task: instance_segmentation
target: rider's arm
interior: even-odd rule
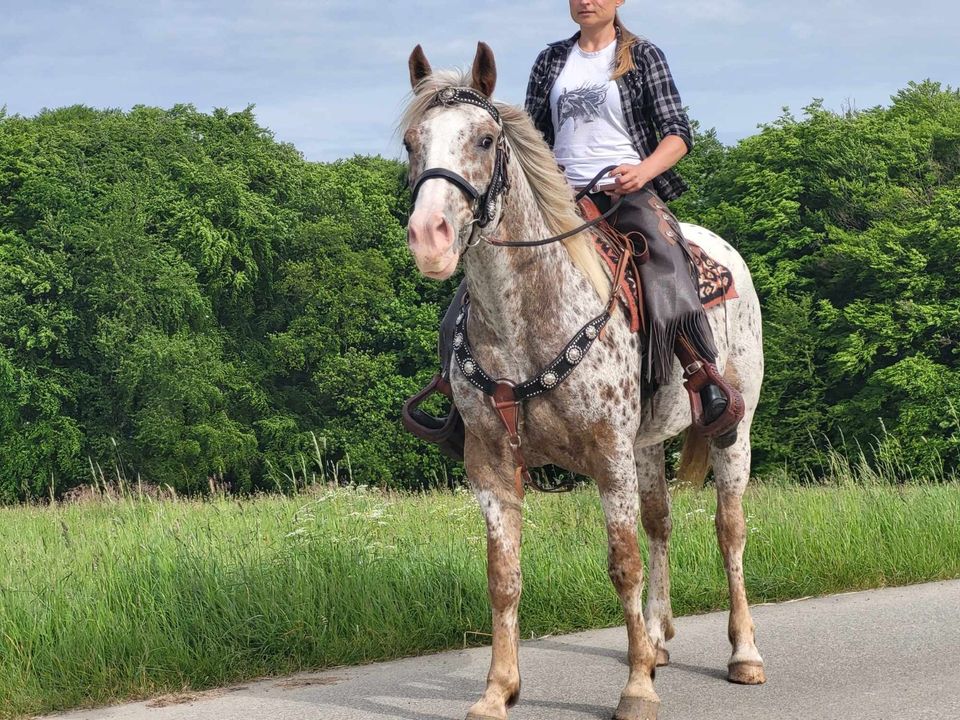
[[[670,135],[663,138],[654,151],[639,164],[624,164],[611,171],[610,175],[619,176],[619,183],[617,189],[611,194],[624,194],[637,191],[660,174],[674,166],[687,152],[687,146],[681,138],[675,135]]]
[[[621,177],[617,192],[622,194],[637,191],[654,178],[673,167],[692,147],[693,143],[690,125],[664,54],[657,46],[648,42],[641,48],[638,67],[643,79],[643,115],[655,128],[660,140],[653,152],[638,165],[624,164],[610,173]]]
[[[684,142],[687,152],[691,149],[693,144],[691,128],[678,91],[663,52],[656,46],[651,43],[646,43],[641,52],[642,64],[640,68],[643,75],[644,90],[643,97],[643,114],[653,122],[661,141],[670,136],[676,136]]]
[[[552,147],[553,141],[553,132],[549,101],[544,85],[549,68],[549,50],[545,49],[538,55],[532,68],[528,81],[525,100],[525,110],[530,115],[535,127],[543,134],[547,143]]]

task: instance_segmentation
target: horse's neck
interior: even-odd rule
[[[496,347],[500,367],[490,371],[528,373],[557,353],[580,327],[599,311],[600,301],[584,275],[575,267],[567,250],[558,242],[539,247],[521,248],[496,247],[482,241],[465,256],[465,273],[471,300],[470,334],[472,343],[479,349]],[[511,173],[512,190],[504,202],[503,219],[495,234],[498,240],[509,241],[542,239],[551,235],[525,177],[518,177]]]

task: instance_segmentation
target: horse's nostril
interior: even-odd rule
[[[433,227],[434,237],[445,250],[453,240],[453,230],[443,213],[437,213],[434,217]]]

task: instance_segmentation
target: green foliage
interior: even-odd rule
[[[420,279],[409,258],[403,227],[409,197],[399,162],[360,156],[330,164],[309,163],[256,124],[251,110],[203,114],[188,106],[103,112],[77,106],[25,118],[0,114],[0,503],[58,493],[103,472],[195,492],[213,479],[241,491],[291,486],[321,475],[392,487],[426,487],[462,471],[399,428],[399,405],[435,371],[436,322],[454,287]],[[756,470],[816,462],[818,442],[873,448],[879,456],[892,441],[917,469],[960,462],[960,282],[960,94],[927,81],[902,90],[889,107],[836,115],[814,101],[799,120],[788,113],[735,147],[723,147],[713,131],[704,132],[681,168],[692,189],[674,205],[680,217],[708,226],[738,246],[753,271],[765,315],[766,382],[754,433]]]
[[[718,153],[714,139],[707,135],[704,150],[692,153],[683,170],[697,192],[677,203],[677,212],[716,231],[737,246],[751,267],[765,314],[766,381],[755,429],[755,458],[759,467],[813,461],[816,453],[811,437],[874,447],[876,438],[896,437],[909,461],[918,467],[960,461],[960,423],[956,420],[960,394],[960,125],[960,93],[929,81],[910,85],[893,98],[892,106],[837,116],[815,101],[800,121],[788,114],[737,146]]]
[[[205,488],[211,476],[240,489],[273,488],[303,455],[316,456],[312,433],[325,440],[326,455],[310,466],[313,472],[350,467],[359,478],[386,485],[424,486],[445,470],[438,455],[400,432],[398,406],[430,372],[436,339],[437,302],[449,288],[427,288],[412,271],[404,244],[402,166],[379,158],[356,158],[328,165],[307,164],[291,146],[276,143],[254,120],[252,112],[202,114],[185,105],[166,111],[141,106],[128,113],[73,107],[24,118],[0,117],[0,502],[40,496],[89,480],[91,467],[118,467],[118,473],[187,491]]]

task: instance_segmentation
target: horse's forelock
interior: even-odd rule
[[[401,116],[398,129],[402,133],[422,120],[427,110],[431,107],[434,96],[439,91],[445,88],[470,87],[470,74],[460,69],[435,71],[421,80],[411,92],[407,106]]]

